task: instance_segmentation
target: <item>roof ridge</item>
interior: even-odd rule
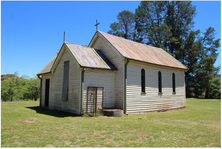
[[[67,44],[72,44],[81,46],[90,48],[92,48],[86,45],[83,45],[74,43],[68,42],[64,42]]]

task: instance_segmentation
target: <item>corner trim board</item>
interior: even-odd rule
[[[86,68],[82,67],[81,74],[81,82],[80,91],[81,89],[80,94],[80,101],[81,99],[80,106],[80,115],[83,115],[84,111],[83,110],[83,105],[84,91],[84,77],[85,69]]]
[[[127,66],[129,62],[129,59],[126,59],[127,61],[124,66],[124,114],[128,113],[127,112],[126,108],[126,104],[127,96],[126,98],[127,94]]]

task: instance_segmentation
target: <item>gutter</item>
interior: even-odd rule
[[[37,75],[40,80],[40,108],[42,104],[42,102],[41,104],[42,100],[42,79],[37,73]]]
[[[129,62],[129,59],[126,58],[127,61],[124,66],[124,75],[125,73],[124,78],[124,103],[123,101],[124,109],[124,113],[125,115],[127,111],[126,108],[126,103],[127,97],[126,99],[127,93],[127,89],[126,91],[127,87],[127,66]]]
[[[80,115],[83,115],[84,114],[83,107],[83,99],[84,95],[83,97],[84,93],[84,78],[85,68],[84,67],[80,67],[82,68],[81,73],[81,78],[80,91],[80,101],[81,99],[80,104]]]

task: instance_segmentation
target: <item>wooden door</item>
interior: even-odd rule
[[[100,111],[103,107],[103,87],[88,87],[87,90],[87,94],[86,109],[86,113],[93,113],[93,115],[96,115],[96,111],[97,112],[99,108]]]
[[[96,109],[95,105],[96,103],[97,92],[97,88],[93,87],[89,87],[87,91],[87,97],[86,112],[89,113],[93,113]]]

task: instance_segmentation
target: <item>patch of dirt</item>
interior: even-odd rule
[[[51,144],[49,144],[44,147],[49,148],[51,148],[56,147]]]
[[[106,143],[115,145],[115,146],[119,145],[112,139],[114,138],[106,138],[105,141]]]
[[[15,144],[20,145],[24,144],[21,142],[15,142]]]
[[[66,145],[70,145],[72,143],[69,141],[65,141],[64,144]]]
[[[24,121],[27,123],[37,123],[35,122],[39,119],[37,118],[33,117],[27,120]]]
[[[198,125],[199,123],[194,121],[182,120],[173,120],[180,123],[185,123],[189,125]]]
[[[11,138],[19,138],[19,136],[14,136]]]

